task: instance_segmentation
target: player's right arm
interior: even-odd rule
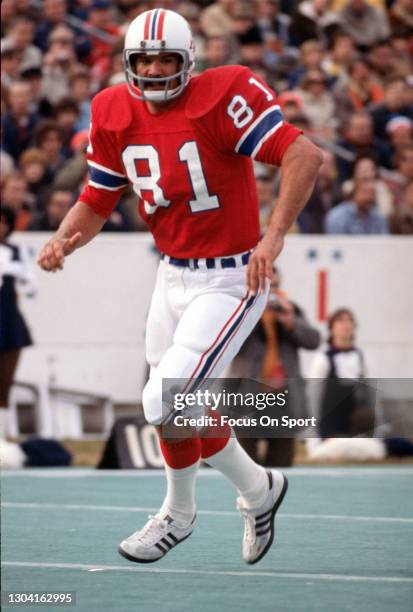
[[[106,219],[93,211],[91,207],[79,200],[70,210],[62,222],[56,233],[43,247],[38,257],[37,263],[43,270],[54,272],[63,268],[65,257],[69,255],[76,249],[86,244],[96,236],[100,231],[106,220]]]
[[[114,126],[119,123],[113,102],[114,93],[113,88],[109,88],[96,96],[92,102],[92,119],[90,133],[90,140],[87,152],[89,175],[88,183],[79,197],[79,200],[67,214],[53,238],[44,245],[38,257],[38,265],[44,270],[54,272],[63,268],[65,257],[69,255],[76,249],[86,244],[98,234],[117,203],[122,192],[129,183],[121,159]]]

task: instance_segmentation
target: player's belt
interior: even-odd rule
[[[217,269],[234,268],[247,265],[250,255],[252,251],[248,251],[244,253],[228,257],[206,258],[195,259],[193,258],[183,258],[183,259],[171,257],[165,254],[161,254],[161,259],[170,264],[179,267],[187,267],[191,269]]]

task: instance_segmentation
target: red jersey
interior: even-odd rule
[[[257,244],[259,236],[259,213],[252,159],[279,166],[286,148],[301,132],[284,121],[274,93],[246,67],[229,66],[209,70],[192,79],[182,94],[168,110],[158,115],[151,115],[143,101],[136,100],[129,93],[126,85],[111,87],[99,93],[92,102],[92,121],[88,153],[89,183],[79,198],[101,216],[108,218],[123,191],[130,181],[139,198],[139,210],[149,227],[159,251],[176,258],[201,258],[225,256],[247,251]]]

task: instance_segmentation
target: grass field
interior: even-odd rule
[[[130,472],[98,472],[88,469],[27,470],[3,473],[1,479],[2,589],[8,591],[76,591],[75,612],[105,611],[218,612],[316,611],[329,612],[411,612],[413,597],[413,466],[387,466],[361,467],[297,467],[286,470],[291,486],[277,519],[276,544],[259,564],[251,567],[244,564],[241,557],[242,520],[235,511],[235,489],[213,470],[202,469],[197,487],[198,509],[197,527],[192,536],[158,563],[147,565],[131,564],[117,554],[118,542],[145,523],[147,514],[157,510],[164,490],[163,473],[156,471]],[[29,606],[24,609],[53,610],[57,607]],[[4,605],[3,610],[15,609]]]

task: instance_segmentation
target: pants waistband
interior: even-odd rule
[[[206,258],[190,258],[184,259],[174,258],[162,253],[160,258],[165,262],[178,267],[187,267],[191,269],[220,269],[241,267],[247,265],[252,251],[248,251],[244,253],[228,257]]]

